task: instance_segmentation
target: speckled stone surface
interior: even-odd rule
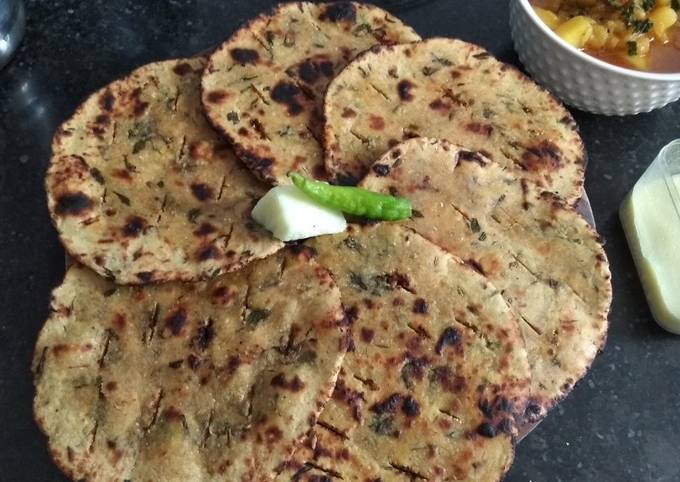
[[[0,74],[0,310],[0,481],[65,481],[49,460],[45,440],[31,420],[32,382],[29,368],[34,340],[47,313],[49,292],[62,279],[65,258],[47,214],[43,184],[52,133],[87,94],[137,66],[150,61],[188,55],[211,48],[231,33],[238,24],[271,5],[271,1],[167,0],[45,1],[27,1],[28,23],[26,37],[15,59]],[[549,417],[517,447],[517,459],[507,481],[680,482],[680,337],[669,336],[652,322],[617,216],[618,204],[662,146],[680,135],[680,102],[656,112],[629,118],[609,118],[576,113],[590,155],[587,188],[612,266],[615,294],[608,345],[590,373]],[[476,2],[441,0],[403,2],[392,0],[385,5],[413,4],[391,9],[425,36],[454,36],[483,45],[504,60],[517,63],[509,38],[507,0]]]

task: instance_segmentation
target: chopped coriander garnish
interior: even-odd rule
[[[621,13],[623,19],[627,26],[631,26],[635,20],[634,7],[634,6],[633,2],[632,2],[625,7],[624,7]]]
[[[646,11],[648,11],[655,7],[656,3],[656,0],[642,0],[642,8]]]
[[[227,120],[231,122],[235,125],[239,123],[240,119],[238,113],[233,111],[230,112],[226,114],[228,115],[226,116]]]
[[[638,54],[638,49],[637,42],[633,41],[628,41],[627,43],[628,55],[631,56],[637,56]]]
[[[650,31],[654,24],[648,19],[642,20],[634,20],[631,25],[635,33],[646,33]]]
[[[252,326],[256,326],[270,316],[272,310],[266,309],[260,309],[256,310],[252,310],[246,318],[246,324]]]
[[[675,10],[680,10],[680,0],[671,0],[671,7]]]
[[[371,26],[367,23],[362,23],[355,28],[353,32],[355,35],[362,34],[370,34],[373,30]]]

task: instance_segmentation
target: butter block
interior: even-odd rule
[[[342,213],[319,204],[313,200],[295,186],[275,186],[261,198],[253,209],[252,216],[255,220],[271,232],[277,238],[283,241],[290,241],[309,238],[321,235],[339,233],[345,231],[347,224]]]

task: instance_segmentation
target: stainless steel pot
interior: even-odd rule
[[[20,42],[23,36],[25,27],[25,8],[22,0],[0,0],[0,68],[4,67],[10,59]]]

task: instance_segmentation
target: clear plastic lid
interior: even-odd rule
[[[636,184],[621,206],[620,215],[624,229],[652,314],[659,325],[671,332],[680,334],[680,253],[680,140],[676,140],[662,149],[657,157]]]
[[[673,203],[678,220],[680,221],[680,139],[677,139],[663,148],[654,163],[659,163],[662,171],[662,175],[664,179],[670,196]]]

